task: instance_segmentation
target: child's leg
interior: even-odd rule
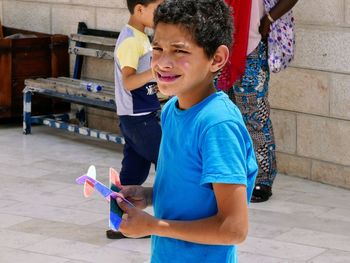
[[[126,143],[123,150],[124,156],[122,162],[122,168],[120,172],[120,179],[122,185],[141,185],[146,179],[149,173],[151,162],[144,158],[140,155],[127,143]]]
[[[150,166],[152,162],[156,164],[158,156],[161,134],[161,129],[156,117],[156,113],[143,116],[121,118],[120,128],[125,138],[126,143],[124,146],[124,157],[122,163],[122,169],[120,173],[121,179],[121,183],[124,185],[136,184],[141,185],[146,179],[149,173]]]
[[[137,148],[137,152],[144,158],[148,160],[156,165],[157,163],[158,157],[161,138],[162,133],[156,111],[146,116],[144,116],[142,121],[138,125],[138,134],[139,138]]]

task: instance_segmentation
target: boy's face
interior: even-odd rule
[[[146,6],[142,6],[142,12],[141,12],[143,24],[147,27],[153,28],[153,22],[154,12],[155,10],[158,6],[160,4],[164,1],[162,0],[158,0],[154,2],[149,4]]]
[[[168,96],[176,95],[180,98],[188,98],[197,94],[211,86],[213,81],[213,70],[212,65],[213,59],[209,59],[206,55],[203,48],[197,45],[189,32],[180,26],[171,24],[159,23],[155,30],[153,45],[153,53],[151,65],[153,73],[157,81],[160,92]]]

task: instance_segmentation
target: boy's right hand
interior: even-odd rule
[[[144,209],[145,208],[149,205],[151,205],[150,201],[149,192],[149,188],[145,188],[141,186],[137,185],[132,185],[134,186],[123,186],[122,190],[119,193],[121,194],[129,201],[138,208],[140,209]]]
[[[135,207],[131,206],[121,199],[117,198],[118,205],[123,211],[123,215],[122,220],[120,224],[119,231],[125,236],[133,238],[139,238],[147,236],[152,235],[154,230],[158,223],[157,219],[151,215]]]

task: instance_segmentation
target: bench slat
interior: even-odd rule
[[[79,83],[82,82],[82,81],[95,83],[102,85],[104,89],[110,90],[114,92],[115,86],[114,88],[114,83],[112,82],[105,81],[101,80],[91,79],[86,79],[82,80],[80,79],[76,79],[65,77],[59,77],[57,79],[63,82],[65,82],[64,81],[69,83],[70,82],[77,84],[81,84]],[[48,78],[51,79],[55,79],[53,78]]]
[[[71,34],[71,40],[79,42],[94,44],[102,45],[106,46],[115,47],[116,41],[116,39],[105,37],[101,37],[88,35],[76,34]]]
[[[114,91],[107,90],[103,90],[100,92],[92,92],[88,91],[73,83],[61,82],[56,81],[51,79],[38,79],[34,80],[28,79],[25,82],[26,86],[30,87],[34,90],[39,87],[40,90],[45,89],[55,91],[60,93],[74,96],[78,96],[84,98],[97,99],[108,102],[110,101],[114,101]]]
[[[101,91],[97,93],[102,93],[112,95],[114,96],[114,88],[112,83],[108,82],[99,81],[81,80],[63,77],[58,77],[60,78],[47,78],[43,79],[43,78],[36,79],[34,83],[36,84],[38,83],[37,81],[41,82],[42,84],[47,86],[49,88],[53,88],[57,90],[57,87],[60,86],[69,87],[73,89],[80,89],[87,92],[88,93],[92,93],[94,92],[86,91],[80,84],[83,82],[92,82],[100,85],[103,87],[102,91]],[[28,83],[33,83],[32,80],[28,80]],[[109,86],[106,85],[108,84]]]
[[[70,54],[86,56],[99,58],[102,59],[106,59],[113,60],[114,58],[114,53],[111,51],[102,50],[89,48],[77,47],[71,47],[69,48],[69,52]]]
[[[86,90],[79,85],[83,81],[90,81],[88,80],[80,80],[64,77],[60,77],[58,78],[47,78],[45,79],[41,78],[33,80],[33,79],[25,79],[25,85],[31,87],[43,89],[53,90],[57,92],[61,92],[66,94],[85,97],[93,99],[99,99],[105,101],[110,101],[115,99],[114,96],[115,96],[114,89],[113,83],[104,81],[92,81],[95,83],[102,85],[103,87],[102,91],[98,92],[91,92]],[[167,101],[168,97],[158,92],[157,96],[160,102],[163,103]]]
[[[102,86],[102,91],[98,92],[99,93],[104,93],[109,94],[114,96],[114,84],[110,82],[106,82],[98,80],[80,80],[69,78],[49,78],[49,80],[55,81],[56,85],[66,85],[78,87],[84,90],[84,87],[81,86],[81,83],[84,82],[91,82]]]

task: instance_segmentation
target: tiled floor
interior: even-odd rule
[[[108,204],[97,195],[85,200],[82,195],[82,187],[75,184],[74,179],[84,173],[90,164],[96,164],[100,180],[106,183],[108,167],[120,168],[121,147],[107,142],[98,141],[45,127],[33,126],[33,135],[23,136],[19,125],[2,125],[0,125],[0,263],[80,263],[97,262],[101,263],[130,262],[141,263],[149,261],[150,239],[112,241],[105,238],[105,229],[107,224]],[[244,244],[239,247],[239,263],[257,262],[262,263],[286,262],[350,263],[350,191],[283,175],[279,175],[276,180],[273,196],[269,202],[250,205],[250,229],[249,236]],[[154,177],[153,173],[148,182],[149,185]]]

